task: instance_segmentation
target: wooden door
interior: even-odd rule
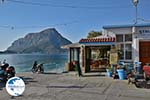
[[[142,62],[142,66],[147,63],[150,63],[150,41],[142,41],[140,42],[139,43],[139,47],[140,61]]]

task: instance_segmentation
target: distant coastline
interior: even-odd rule
[[[16,54],[18,53],[11,51],[6,51],[8,50],[4,51],[0,51],[0,54]]]
[[[13,54],[26,55],[62,55],[67,56],[68,53],[61,53],[57,54],[59,53],[55,54],[42,53],[34,52],[36,53],[20,53],[9,51],[0,51],[0,54]]]

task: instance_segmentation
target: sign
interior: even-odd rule
[[[114,53],[110,53],[110,64],[118,64],[118,53],[116,52]]]
[[[113,45],[111,48],[110,53],[110,57],[109,61],[111,61],[108,63],[112,64],[116,64],[114,65],[118,64],[118,53],[116,48],[117,47]]]
[[[18,96],[22,95],[25,89],[25,84],[23,80],[21,78],[17,77],[13,77],[9,79],[6,84],[6,89],[8,93],[12,96]]]
[[[146,33],[150,33],[150,30],[139,30],[139,33],[142,34]]]

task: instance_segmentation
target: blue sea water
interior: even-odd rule
[[[0,54],[0,60],[2,63],[5,58],[6,60],[6,62],[9,63],[10,66],[14,66],[16,70],[17,73],[24,72],[31,72],[31,69],[34,61],[37,61],[37,63],[44,63],[44,70],[47,72],[51,71],[55,72],[53,71],[58,72],[63,72],[65,68],[65,63],[66,63],[68,59],[67,60],[67,55],[54,55],[38,54]]]

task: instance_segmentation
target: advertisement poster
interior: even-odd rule
[[[117,52],[115,53],[110,53],[110,64],[117,64],[118,62],[118,53]]]

